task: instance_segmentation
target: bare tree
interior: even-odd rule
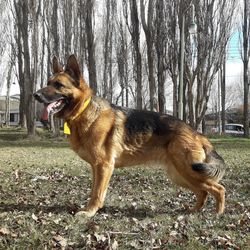
[[[6,102],[6,108],[5,117],[6,125],[9,126],[10,124],[10,89],[12,82],[11,83],[12,76],[12,72],[14,64],[14,62],[10,57],[9,67],[7,77],[7,85]],[[13,55],[9,56],[12,57],[12,56]]]
[[[7,3],[5,1],[1,1],[0,4],[0,9],[1,23],[0,30],[1,34],[0,41],[0,58],[4,58],[3,57],[7,44],[7,41],[6,36],[8,24],[9,20],[6,18],[4,18],[4,14],[7,6]],[[4,84],[4,81],[0,81],[0,92],[1,94],[2,90]],[[2,60],[0,59],[0,64]]]
[[[248,138],[249,136],[249,83],[250,85],[249,80],[248,74],[249,70],[248,66],[249,64],[250,50],[250,22],[250,5],[248,0],[244,0],[244,7],[243,22],[242,26],[243,34],[243,71],[244,91],[244,127],[245,129],[244,136]]]
[[[35,132],[34,115],[34,101],[33,97],[34,87],[34,78],[32,77],[31,70],[30,48],[29,39],[29,24],[30,8],[32,8],[32,4],[28,2],[15,0],[14,4],[16,19],[16,24],[17,34],[16,38],[18,49],[19,80],[20,90],[20,95],[21,101],[20,103],[21,107],[20,111],[21,115],[21,121],[22,125],[25,125],[24,118],[24,114],[25,114],[27,129],[28,136],[34,136]]]
[[[88,62],[89,78],[89,82],[90,86],[94,92],[95,93],[97,93],[97,82],[96,69],[95,50],[94,34],[93,27],[93,21],[94,3],[96,1],[92,0],[89,0],[85,1],[85,8],[84,8],[86,12],[85,19],[85,23],[87,39]]]
[[[41,63],[40,85],[41,89],[43,87],[45,82],[44,78],[45,72],[44,68],[45,66],[45,57],[46,39],[46,11],[47,3],[48,2],[44,1],[44,8],[42,8],[41,18],[42,26],[42,46],[41,51]]]
[[[168,30],[167,48],[166,55],[167,53],[166,62],[166,66],[169,74],[172,80],[173,86],[173,114],[176,118],[177,117],[178,93],[178,86],[179,54],[179,44],[178,23],[178,11],[180,2],[179,0],[177,1],[167,1],[166,5],[168,16],[167,21],[166,19]]]
[[[166,66],[166,54],[167,36],[168,30],[166,26],[167,22],[166,13],[166,5],[164,1],[160,0],[156,0],[155,26],[154,28],[156,31],[156,38],[154,43],[157,57],[157,72],[158,92],[159,112],[163,113],[164,111],[165,113],[165,91],[166,71],[167,67]]]
[[[60,44],[59,28],[58,9],[58,0],[54,0],[53,2],[53,6],[51,20],[51,28],[52,34],[51,34],[53,39],[52,48],[53,55],[59,57],[60,53],[60,48],[61,42]],[[55,136],[59,136],[60,132],[60,121],[53,115],[51,115],[50,118],[51,127],[53,132]],[[49,66],[48,71],[48,73],[52,71],[51,70]],[[49,59],[48,64],[50,66],[50,58],[47,59]],[[68,46],[68,41],[66,43]],[[64,18],[66,19],[65,15]]]
[[[105,30],[104,40],[103,53],[104,60],[103,79],[103,97],[108,99],[108,100],[112,102],[113,92],[113,62],[114,36],[115,22],[117,14],[117,10],[116,1],[112,0],[107,0],[105,1],[106,11],[104,16],[104,20],[103,25],[104,25],[103,30]]]
[[[77,23],[78,29],[78,33],[77,31],[79,42],[79,48],[76,47],[78,46],[74,46],[75,48],[75,53],[77,53],[80,64],[80,65],[84,65],[85,58],[87,62],[87,39],[85,23],[85,17],[86,13],[83,11],[81,11],[85,8],[85,4],[84,1],[80,0],[78,0],[77,5],[78,7],[75,14],[79,18],[75,19],[75,23],[74,27]],[[76,38],[74,35],[74,40],[75,42]]]
[[[27,130],[28,136],[32,137],[33,136],[35,135],[34,112],[34,101],[33,97],[34,89],[34,82],[32,78],[31,71],[30,49],[29,48],[29,9],[28,2],[24,1],[19,1],[21,2],[22,20],[21,30],[22,35],[23,47],[24,69],[24,73],[25,101],[25,109],[27,124]]]
[[[188,89],[187,101],[188,105],[188,119],[191,125],[195,128],[199,127],[207,109],[207,105],[213,80],[223,62],[223,58],[225,53],[225,48],[231,34],[232,22],[237,1],[233,0],[228,1],[224,0],[220,1],[211,0],[205,2],[196,0],[195,3],[195,8],[197,27],[197,33],[194,43],[189,45],[190,50],[186,47],[187,58],[185,66],[186,70],[186,77]],[[191,50],[194,45],[197,54],[196,65],[194,65],[194,61],[192,61],[192,54]]]
[[[78,0],[73,2],[69,0],[55,1],[44,0],[34,1],[13,0],[8,2],[8,7],[12,5],[16,46],[15,52],[18,69],[17,79],[20,85],[20,108],[21,122],[24,127],[26,120],[32,123],[32,115],[29,109],[33,107],[31,95],[34,88],[34,83],[44,85],[45,74],[50,75],[51,69],[50,61],[53,53],[63,59],[73,52],[77,54],[81,65],[87,64],[90,84],[94,92],[120,104],[128,106],[130,100],[134,100],[133,104],[136,108],[141,109],[149,105],[151,110],[165,111],[166,78],[169,74],[173,88],[173,114],[177,116],[178,94],[178,83],[180,64],[180,29],[183,15],[186,17],[185,27],[184,94],[185,113],[188,122],[196,128],[200,125],[206,111],[211,87],[225,56],[225,47],[229,37],[236,4],[236,0],[209,0],[205,1],[195,0],[170,0],[166,1],[156,0],[128,0],[112,0],[98,1],[105,9],[104,14],[100,13],[100,7],[92,0]],[[191,3],[195,4],[195,19],[197,26],[197,33],[191,37],[188,31],[188,27],[190,23]],[[3,38],[0,46],[0,56],[8,44]],[[3,11],[4,1],[3,0],[0,6],[0,16]],[[102,79],[102,85],[97,86],[97,79]],[[100,15],[104,17],[104,22],[100,22]],[[28,125],[28,130],[32,131],[32,126]],[[142,79],[147,79],[144,85]],[[115,79],[119,79],[117,85]]]
[[[220,71],[221,75],[220,80],[221,78],[221,117],[222,133],[225,133],[226,114],[226,60],[225,56],[224,56]]]
[[[26,123],[25,102],[25,88],[24,81],[23,60],[23,51],[22,34],[21,30],[22,22],[22,15],[21,4],[20,2],[15,0],[13,4],[14,4],[14,8],[12,12],[14,18],[15,40],[17,48],[17,52],[18,72],[18,80],[20,91],[20,102],[19,107],[20,125],[22,128],[26,127]]]
[[[141,21],[144,32],[146,37],[147,51],[147,58],[148,74],[149,90],[150,110],[155,110],[156,112],[159,108],[158,109],[157,91],[154,74],[155,72],[154,63],[155,59],[154,46],[154,35],[153,16],[154,12],[155,0],[149,0],[148,2],[147,15],[147,21],[146,23],[145,12],[145,2],[144,0],[140,0],[141,17]]]
[[[72,22],[73,24],[73,5],[71,0],[64,0],[63,3],[63,13],[64,21],[63,19],[64,25],[63,24],[64,30],[64,40],[63,38],[64,44],[64,51],[65,59],[67,59],[72,52],[72,48],[71,47],[73,35],[72,33],[73,31]]]
[[[134,59],[133,65],[134,77],[136,85],[135,91],[136,101],[136,108],[141,109],[142,109],[142,58],[140,48],[140,26],[138,14],[138,9],[136,0],[129,0],[129,11],[128,9],[128,5],[127,1],[123,0],[123,12],[129,32],[130,33],[133,46],[133,61]],[[128,14],[130,11],[130,18],[128,18]],[[129,23],[130,20],[130,25]]]
[[[203,118],[207,109],[207,103],[209,99],[210,91],[215,77],[222,63],[225,52],[225,48],[231,34],[232,24],[236,4],[236,0],[224,1],[226,0],[218,1],[213,0],[203,1],[196,0],[192,2],[195,8],[195,20],[197,27],[197,33],[191,37],[188,31],[191,20],[191,1],[177,0],[179,1],[169,1],[167,6],[169,15],[168,22],[168,33],[167,52],[168,58],[167,65],[173,84],[173,111],[175,116],[177,114],[178,78],[180,62],[179,44],[180,36],[177,32],[178,28],[180,29],[184,15],[186,18],[184,30],[185,38],[184,82],[184,109],[187,120],[193,128],[198,128],[201,124]]]
[[[46,64],[47,68],[46,70],[47,74],[47,78],[50,76],[51,72],[51,67],[52,49],[52,39],[53,41],[52,32],[52,24],[51,11],[53,8],[52,3],[49,1],[45,4],[46,8],[44,22],[46,26],[46,43],[47,57]]]
[[[128,88],[129,80],[129,48],[127,36],[125,27],[122,19],[120,19],[116,22],[118,22],[118,27],[117,29],[118,33],[116,49],[116,57],[118,70],[119,82],[121,89],[120,95],[118,96],[118,100],[121,95],[122,102],[121,100],[122,107],[123,106],[124,106],[128,107],[129,103],[129,86]]]
[[[58,0],[54,0],[53,3],[53,10],[51,18],[51,34],[53,38],[53,53],[54,55],[59,57],[60,47],[59,47],[61,43],[59,41],[60,38],[59,37],[58,29],[59,25],[58,20]]]

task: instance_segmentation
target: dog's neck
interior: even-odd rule
[[[90,102],[92,97],[90,96],[89,98],[85,100],[81,106],[78,111],[74,116],[69,119],[72,121],[73,121],[79,117],[85,110],[88,106]]]
[[[70,122],[71,122],[78,118],[85,110],[89,105],[90,102],[92,97],[91,96],[86,100],[85,100],[79,110],[69,121]],[[65,121],[64,124],[64,132],[66,135],[70,135],[71,133],[71,131],[69,125],[67,121]]]

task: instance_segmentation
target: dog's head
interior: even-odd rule
[[[56,112],[58,117],[63,118],[67,118],[73,115],[81,106],[82,102],[91,96],[91,91],[85,82],[82,76],[79,65],[75,56],[71,55],[68,60],[64,71],[62,67],[59,63],[58,60],[55,56],[52,62],[53,74],[48,80],[47,86],[41,89],[34,93],[34,98],[38,101],[45,104],[45,108],[44,112],[55,114]]]

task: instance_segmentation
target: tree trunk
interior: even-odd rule
[[[178,116],[178,111],[177,113],[178,109],[178,87],[177,76],[173,76],[172,78],[173,86],[173,116],[176,117]]]
[[[177,114],[178,100],[178,85],[179,63],[179,47],[180,37],[178,31],[178,23],[179,17],[178,19],[180,6],[179,5],[180,1],[163,1],[165,5],[167,16],[167,18],[165,13],[165,17],[166,27],[164,30],[166,32],[165,37],[166,45],[165,60],[165,64],[168,72],[172,80],[173,86],[173,116],[177,117],[178,113]],[[164,31],[161,31],[161,35],[162,33]]]
[[[72,52],[71,46],[72,38],[72,31],[73,29],[72,24],[73,20],[72,15],[73,8],[72,7],[73,5],[71,0],[64,0],[64,7],[63,11],[64,15],[64,32],[65,36],[64,43],[64,48],[65,60],[67,60],[67,59]]]
[[[29,28],[28,23],[29,11],[28,4],[25,0],[22,3],[22,12],[23,16],[22,31],[23,49],[24,63],[24,70],[25,102],[25,109],[27,125],[27,131],[28,137],[32,137],[35,136],[34,110],[35,109],[34,105],[34,100],[33,96],[34,90],[34,83],[32,80],[30,68],[31,66],[30,60],[29,41],[29,35],[28,30]]]
[[[86,32],[85,21],[85,17],[86,13],[81,10],[85,9],[85,4],[83,0],[78,0],[79,8],[78,12],[76,13],[79,19],[79,49],[78,53],[79,57],[78,56],[79,63],[80,65],[84,65],[84,61],[86,60],[87,62],[87,43]]]
[[[92,19],[94,7],[94,0],[87,0],[85,4],[85,9],[86,13],[85,20],[86,33],[87,37],[87,42],[88,60],[89,80],[89,84],[95,94],[98,90],[97,87],[97,81],[96,70],[95,51],[95,44],[94,39],[93,24],[92,26],[93,21]]]
[[[34,1],[30,3],[31,9],[33,23],[32,43],[32,55],[33,63],[32,76],[33,88],[32,93],[34,93],[36,89],[36,84],[38,81],[38,60],[39,48],[38,43],[39,45],[38,28],[38,21],[40,13],[41,1]],[[33,117],[34,121],[36,117],[36,107],[34,97],[33,99],[33,109],[34,107],[33,114],[32,114],[34,118]]]
[[[6,102],[6,106],[5,117],[6,125],[9,126],[10,124],[10,94],[11,80],[11,76],[13,67],[13,63],[14,62],[10,61],[9,70],[8,69],[7,80],[7,85]]]
[[[244,0],[244,11],[243,30],[243,71],[244,91],[244,128],[245,130],[244,135],[247,139],[249,136],[249,88],[249,79],[248,75],[249,53],[250,48],[249,47],[250,24],[249,11],[249,2],[248,0]]]
[[[226,67],[226,61],[224,57],[221,69],[221,118],[222,132],[224,135],[225,131],[226,114],[225,106],[226,96],[226,81],[225,77],[226,71],[225,73]]]
[[[122,106],[124,106],[128,107],[128,79],[129,75],[128,70],[129,59],[128,52],[128,44],[126,31],[124,27],[124,26],[122,19],[118,20],[118,35],[116,49],[117,63],[118,69],[119,83],[121,88],[122,102]]]
[[[129,1],[130,5],[130,9],[131,29],[131,34],[133,46],[134,67],[135,76],[136,88],[136,108],[138,109],[142,109],[142,62],[140,48],[140,39],[139,22],[137,6],[137,4],[136,0],[131,0]]]
[[[157,70],[158,92],[159,112],[164,113],[165,111],[165,88],[166,72],[164,58],[165,58],[166,46],[166,29],[165,25],[166,21],[164,18],[164,10],[165,6],[163,1],[161,0],[157,0],[156,5],[156,19],[155,23],[156,29],[156,37],[155,46],[157,58]]]
[[[45,48],[46,42],[45,38],[46,34],[45,23],[45,7],[43,8],[42,19],[42,50],[41,61],[41,65],[40,82],[40,88],[43,88],[45,83],[44,80],[44,75],[45,71],[44,70],[45,54]]]
[[[147,55],[148,75],[149,86],[150,102],[150,110],[154,111],[158,111],[159,110],[156,92],[156,86],[154,74],[154,59],[153,40],[154,42],[153,33],[153,10],[154,0],[149,0],[148,5],[148,9],[147,22],[146,24],[145,15],[145,5],[143,0],[140,0],[141,15],[141,19],[144,32],[146,37],[147,51]]]
[[[53,41],[53,55],[57,56],[58,58],[60,55],[60,46],[59,39],[60,41],[59,33],[58,28],[59,30],[58,23],[58,0],[54,0],[53,3],[53,10],[51,24],[52,33]],[[58,137],[60,134],[60,120],[55,117],[56,116],[50,115],[50,120],[51,126],[54,136]],[[49,59],[50,61],[50,58]]]
[[[51,7],[49,2],[47,2],[48,6],[47,4],[46,13],[46,22],[48,23],[46,27],[47,27],[46,33],[47,35],[46,50],[47,48],[47,63],[46,61],[47,69],[46,68],[47,76],[47,80],[51,74],[51,56],[52,58],[51,47],[52,43],[51,42],[51,32],[50,28],[52,25],[52,21],[50,15],[51,15],[50,12],[49,13]]]
[[[51,28],[53,39],[53,54],[58,57],[60,56],[59,53],[60,48],[59,45],[60,45],[59,40],[58,25],[58,0],[54,0],[53,3],[53,12],[51,18]]]
[[[110,4],[110,0],[106,0],[106,13],[104,23],[105,36],[104,41],[103,54],[104,60],[103,79],[103,92],[102,96],[105,98],[107,98],[108,94],[108,66],[109,52],[110,54],[109,48],[110,25],[110,8],[111,10]]]
[[[18,81],[20,90],[20,94],[19,113],[19,123],[22,128],[26,128],[26,124],[25,105],[25,98],[24,81],[23,62],[23,56],[22,33],[21,28],[22,30],[22,17],[21,2],[16,0],[14,2],[14,6],[16,17],[15,29],[16,33],[15,38],[17,46],[17,52],[18,72]]]

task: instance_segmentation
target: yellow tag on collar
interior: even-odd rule
[[[71,134],[71,132],[67,122],[64,122],[64,134],[69,135]]]

